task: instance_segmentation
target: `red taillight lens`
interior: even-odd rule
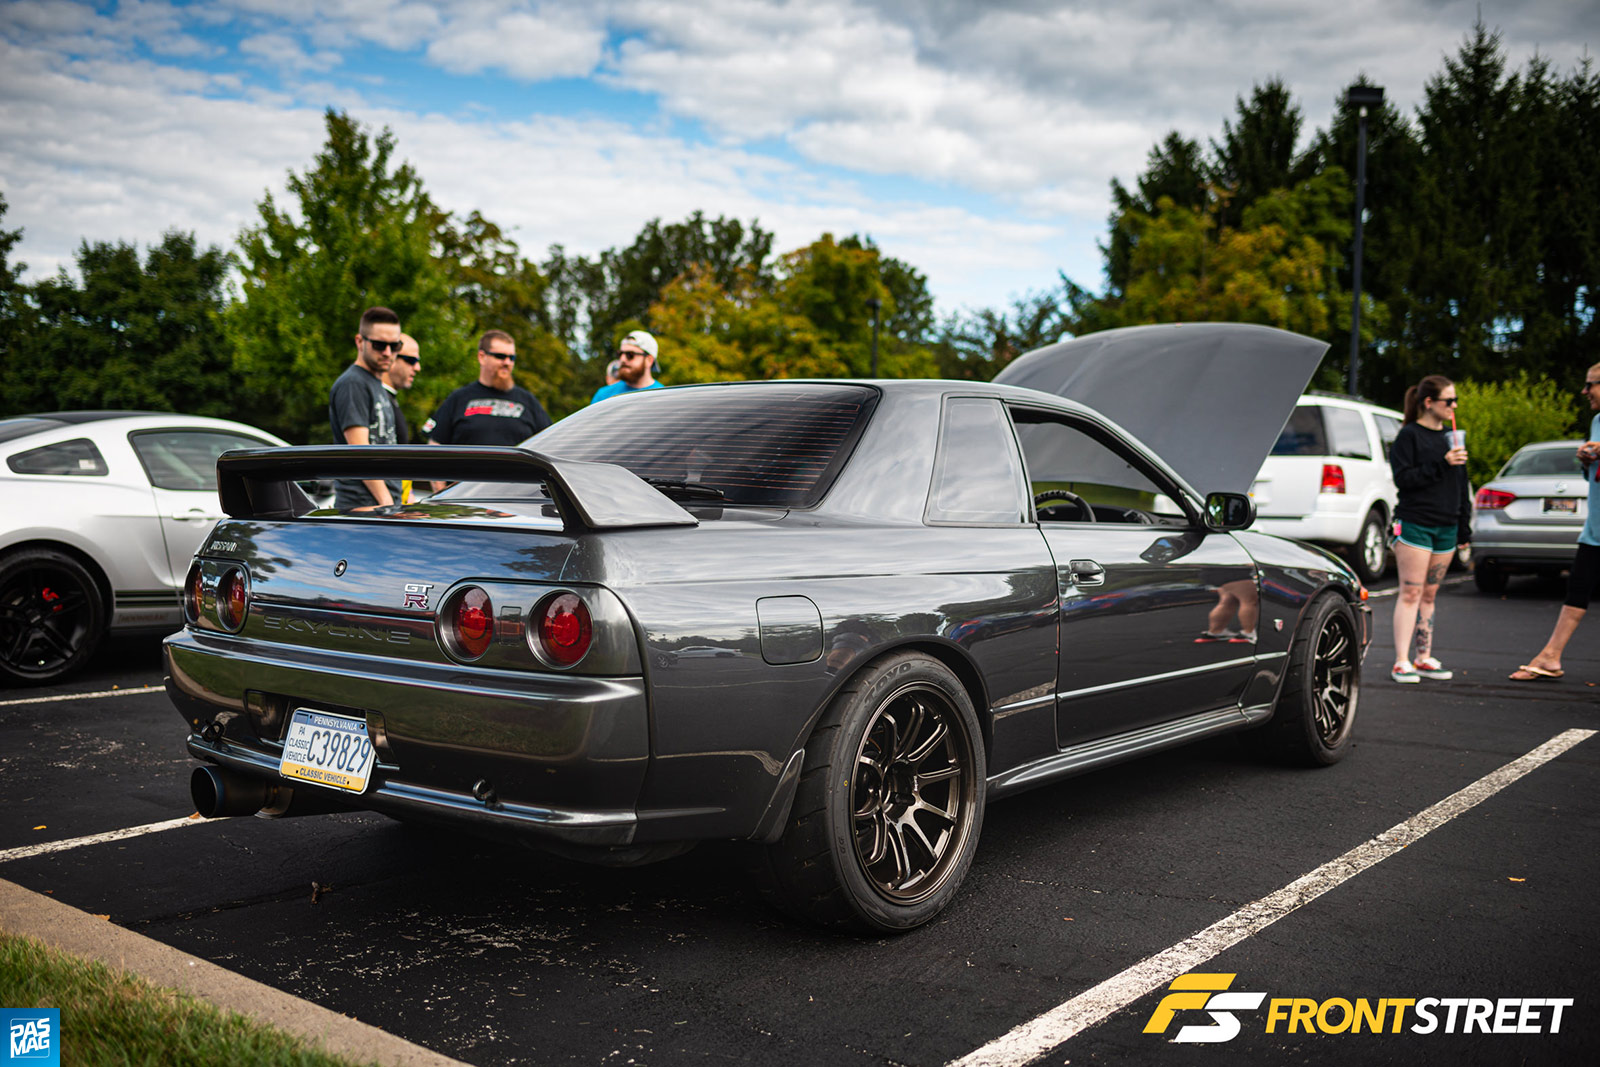
[[[247,581],[243,570],[235,568],[227,571],[219,583],[217,597],[217,610],[218,620],[225,630],[237,631],[244,625],[248,604],[248,592]]]
[[[468,587],[455,596],[449,615],[450,629],[459,654],[467,658],[478,658],[488,649],[493,633],[493,608],[488,594],[480,588]]]
[[[1346,494],[1346,477],[1342,467],[1335,464],[1323,464],[1320,492],[1324,494]]]
[[[577,663],[587,652],[592,642],[593,633],[590,612],[580,597],[570,592],[556,595],[547,599],[537,611],[537,631],[541,653],[554,665],[565,667]]]
[[[1486,487],[1479,490],[1475,498],[1475,505],[1478,509],[1487,510],[1494,510],[1504,508],[1517,499],[1515,494]]]
[[[192,623],[198,622],[201,614],[203,599],[203,584],[200,564],[197,562],[191,565],[185,583],[185,613],[188,621]]]

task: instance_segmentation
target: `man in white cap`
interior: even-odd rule
[[[619,363],[619,380],[598,389],[590,400],[594,403],[615,396],[633,392],[663,387],[653,376],[658,348],[657,341],[650,333],[643,330],[635,330],[624,337],[620,343],[617,355]]]

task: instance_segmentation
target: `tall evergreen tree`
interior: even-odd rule
[[[1139,176],[1132,192],[1113,177],[1111,185],[1113,204],[1108,242],[1101,250],[1106,259],[1107,293],[1113,301],[1123,293],[1128,280],[1129,262],[1133,252],[1133,235],[1119,224],[1119,220],[1131,213],[1153,214],[1164,197],[1180,207],[1199,209],[1205,206],[1210,196],[1210,174],[1198,142],[1183,138],[1175,129],[1150,150],[1145,171]]]
[[[1314,159],[1295,155],[1302,121],[1300,109],[1293,103],[1291,93],[1281,79],[1275,77],[1254,87],[1248,104],[1241,96],[1236,98],[1237,124],[1224,120],[1222,141],[1212,141],[1211,180],[1225,191],[1218,218],[1219,225],[1238,228],[1248,207],[1275,190],[1291,188],[1314,173]]]

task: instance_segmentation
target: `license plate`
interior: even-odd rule
[[[288,730],[280,763],[280,774],[284,777],[357,793],[366,791],[375,759],[374,748],[368,736],[364,720],[310,709],[295,709]]]
[[[1578,498],[1545,498],[1543,508],[1545,513],[1576,513]]]

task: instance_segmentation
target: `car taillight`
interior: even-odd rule
[[[457,592],[446,606],[445,615],[446,633],[455,653],[466,660],[481,657],[488,648],[493,635],[493,607],[487,592],[475,586],[469,586]]]
[[[200,564],[196,562],[191,565],[185,582],[184,605],[187,622],[194,623],[199,622],[203,601],[203,580]]]
[[[218,585],[217,598],[217,611],[218,621],[225,630],[234,631],[241,629],[245,621],[248,605],[248,585],[245,573],[242,568],[231,568],[224,575]]]
[[[1346,494],[1346,477],[1342,467],[1335,464],[1323,464],[1320,492],[1324,494]]]
[[[1494,510],[1504,508],[1517,499],[1515,494],[1486,487],[1479,490],[1475,498],[1475,505],[1478,509],[1487,510]]]
[[[566,667],[577,663],[588,651],[593,639],[592,619],[587,605],[574,593],[566,592],[547,598],[536,610],[536,631],[539,651],[552,665]]]

